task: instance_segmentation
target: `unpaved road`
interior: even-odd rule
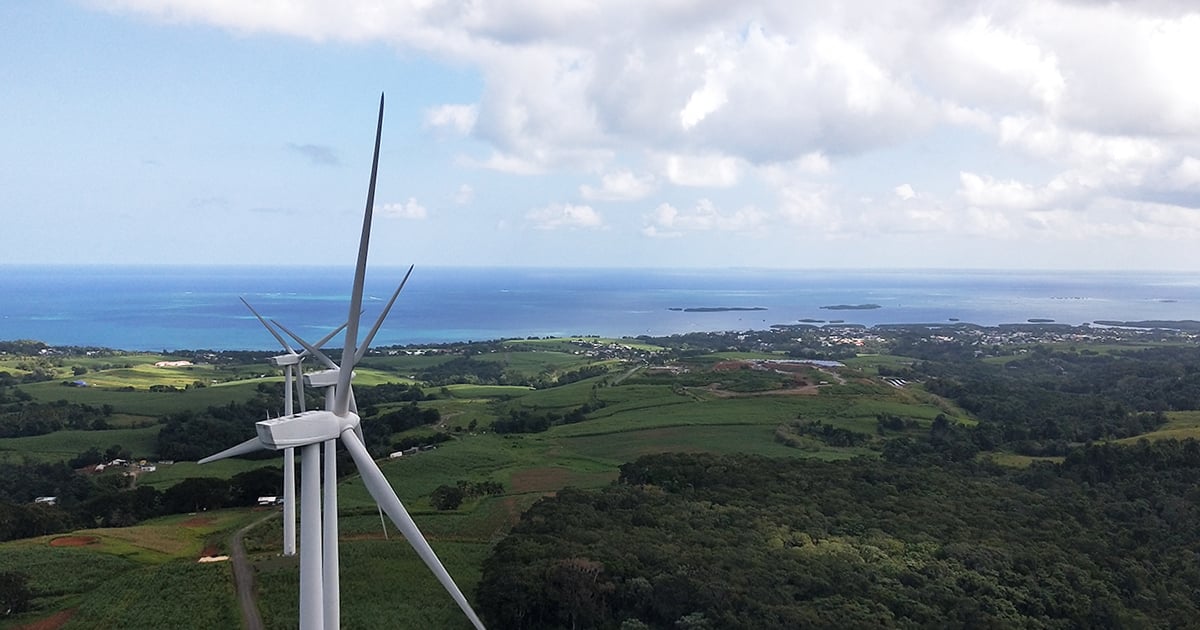
[[[243,543],[243,539],[246,533],[253,528],[273,518],[278,518],[279,514],[273,511],[265,516],[236,531],[231,537],[229,541],[231,559],[239,604],[242,612],[243,626],[244,630],[260,630],[264,628],[254,595],[254,580],[253,569],[248,560]]]

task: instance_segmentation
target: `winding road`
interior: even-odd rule
[[[263,630],[264,626],[258,610],[254,594],[254,578],[253,569],[248,560],[243,543],[243,538],[248,531],[271,519],[279,517],[276,512],[272,512],[237,530],[231,537],[229,541],[231,560],[238,600],[242,612],[243,626],[244,630]]]

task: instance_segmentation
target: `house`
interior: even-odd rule
[[[279,505],[283,503],[282,498],[277,496],[260,496],[257,500],[257,505],[262,506],[270,506]]]
[[[155,472],[157,467],[153,464],[147,464],[139,466],[140,472]]]
[[[34,499],[34,504],[56,505],[57,501],[57,496],[39,496]]]

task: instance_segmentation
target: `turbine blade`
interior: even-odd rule
[[[294,332],[275,320],[270,321],[277,326],[296,341],[304,347],[306,352],[315,357],[330,369],[336,369],[338,366],[326,355],[316,346],[310,344]]]
[[[401,291],[404,287],[416,265],[410,265],[410,267],[400,284],[391,297],[370,331],[359,346],[355,355],[355,365],[365,355],[374,337],[380,328]]]
[[[369,243],[377,176],[384,108],[384,95],[381,94],[372,165],[353,286],[347,320],[348,324],[346,332],[341,363],[342,371],[339,375],[333,412],[339,416],[345,416],[348,412],[348,393],[352,373],[355,366],[354,357],[357,351],[357,344],[360,314],[362,307],[362,297]]]
[[[415,523],[354,431],[348,428],[340,437],[354,460],[365,486],[377,503],[388,515],[432,572],[477,629],[483,630],[484,626],[461,591],[457,586],[417,527]]]
[[[314,344],[311,345],[316,348],[321,348],[340,332],[346,328],[347,323],[343,323],[338,327],[319,340]],[[306,349],[302,356],[310,354],[308,350]]]
[[[275,338],[281,345],[286,350],[290,353],[294,353],[294,351],[282,336],[271,326],[267,322],[244,298],[239,296],[239,298],[242,302],[255,316],[262,324]]]
[[[297,364],[296,368],[295,377],[299,408],[300,412],[302,413],[306,411],[306,403],[304,389],[304,384],[302,364]]]
[[[199,460],[198,464],[205,464],[215,461],[247,454],[261,450],[267,450],[257,436],[237,445]]]

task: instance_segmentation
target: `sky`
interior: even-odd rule
[[[351,265],[366,193],[379,93],[387,95],[371,264],[456,266],[1095,269],[1200,270],[1200,7],[1189,1],[1004,0],[1000,1],[592,0],[336,0],[45,0],[0,3],[0,264],[128,264]]]

